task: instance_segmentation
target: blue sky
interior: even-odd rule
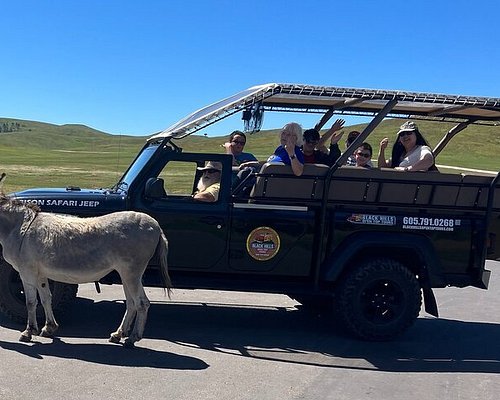
[[[223,0],[219,1],[157,0],[72,0],[34,1],[16,0],[2,3],[2,19],[0,75],[1,89],[0,116],[60,124],[79,123],[113,134],[148,135],[164,129],[194,110],[256,84],[278,82],[405,90],[500,97],[500,44],[498,37],[499,1],[442,1],[367,1]]]

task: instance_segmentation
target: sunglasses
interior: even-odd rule
[[[403,137],[412,135],[415,132],[413,131],[404,131],[400,133],[399,136],[399,137]]]
[[[356,155],[366,158],[370,157],[372,155],[369,153],[357,152]]]
[[[215,169],[209,169],[205,170],[202,172],[211,174],[213,173],[220,172],[219,170]]]
[[[233,143],[241,145],[245,145],[247,143],[244,141],[239,141],[233,140],[232,143]]]

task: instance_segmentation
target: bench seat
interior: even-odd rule
[[[454,174],[447,174],[436,172],[418,172],[406,173],[387,168],[378,169],[374,168],[369,170],[355,167],[344,166],[339,168],[334,173],[328,194],[329,202],[363,202],[385,204],[412,204],[426,206],[456,206],[468,208],[485,208],[487,203],[488,188],[493,178],[489,176],[482,176]],[[262,166],[250,195],[253,200],[268,200],[321,201],[323,194],[324,183],[329,167],[321,164],[305,164],[303,174],[298,177],[293,174],[291,167],[283,164],[271,164],[267,163]],[[494,207],[500,209],[500,188],[496,187]]]

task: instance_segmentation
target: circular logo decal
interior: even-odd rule
[[[248,253],[255,259],[261,261],[265,261],[273,258],[279,250],[280,246],[280,239],[278,233],[273,229],[269,227],[258,227],[251,232],[248,236],[246,245]]]

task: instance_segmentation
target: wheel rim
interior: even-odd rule
[[[405,307],[406,301],[404,294],[401,288],[396,282],[388,280],[376,280],[367,285],[361,294],[360,299],[362,313],[367,320],[375,324],[386,324],[391,322],[398,318],[402,313]]]

